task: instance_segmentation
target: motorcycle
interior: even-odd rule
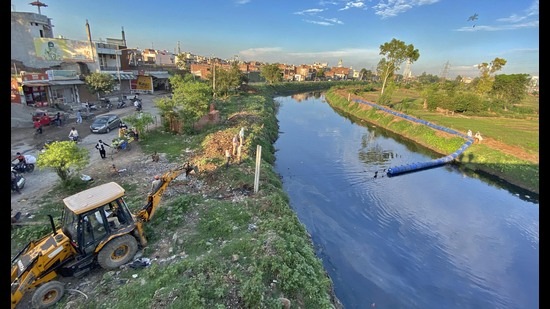
[[[85,103],[82,103],[82,107],[86,109],[87,111],[91,111],[92,110],[97,111],[97,106],[95,104],[87,102],[83,102]]]
[[[34,156],[30,155],[25,155],[25,159],[26,163],[25,162],[21,162],[20,163],[18,159],[13,160],[12,163],[12,169],[16,171],[18,173],[23,173],[27,172],[30,173],[34,171],[35,167],[36,159]]]
[[[26,182],[26,179],[19,173],[12,168],[12,173],[14,173],[17,187],[20,191],[21,190],[23,189]],[[12,192],[15,192],[14,188],[12,186]]]
[[[123,98],[121,101],[120,97],[117,105],[117,108],[120,108],[118,109],[126,107],[126,102]]]
[[[102,98],[101,100],[103,103],[103,107],[109,111],[112,109],[113,105],[110,100],[109,98]]]
[[[135,103],[134,103],[136,111],[139,112],[142,110],[142,106],[141,102],[137,101],[136,100],[137,104]]]
[[[70,136],[69,139],[69,141],[72,141],[78,143],[81,141],[80,136]]]

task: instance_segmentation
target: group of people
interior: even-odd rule
[[[227,169],[232,159],[232,155],[237,157],[238,164],[240,164],[241,160],[242,148],[244,144],[244,127],[241,127],[239,133],[235,134],[232,140],[232,149],[231,153],[228,148],[225,151],[226,163],[226,167]]]
[[[139,141],[139,133],[137,129],[137,128],[134,127],[130,129],[128,129],[128,127],[125,123],[121,122],[119,126],[119,137],[132,137],[135,141]]]
[[[475,134],[474,136],[473,134],[474,141],[480,143],[483,139],[483,138],[478,130]],[[469,129],[467,133],[468,137],[472,138],[472,131],[470,130]]]

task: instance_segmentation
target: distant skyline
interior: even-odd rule
[[[478,64],[491,61],[498,56],[508,62],[498,74],[520,74],[539,75],[539,0],[369,0],[365,1],[255,0],[150,1],[104,0],[87,1],[73,0],[40,0],[48,7],[40,7],[40,13],[52,19],[54,36],[77,40],[86,40],[86,19],[90,24],[92,40],[121,39],[124,28],[128,48],[151,48],[175,52],[179,40],[181,50],[204,56],[274,63],[301,64],[326,63],[333,68],[341,59],[343,66],[359,70],[363,68],[374,71],[381,57],[379,46],[395,38],[413,46],[421,53],[419,59],[411,65],[412,74],[417,76],[424,73],[442,76],[448,62],[447,77],[479,77]],[[29,4],[31,0],[11,0],[11,11],[38,13],[38,8]],[[403,73],[405,62],[398,73]]]

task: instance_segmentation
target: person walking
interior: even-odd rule
[[[106,154],[105,147],[106,146],[111,148],[111,146],[103,142],[101,141],[103,140],[99,140],[97,144],[96,143],[95,148],[99,150],[100,155],[102,159],[104,159],[106,158]]]
[[[80,110],[77,110],[76,115],[76,123],[78,124],[82,123],[82,115]]]

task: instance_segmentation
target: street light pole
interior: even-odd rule
[[[117,74],[119,85],[119,91],[121,94],[122,90],[121,80],[120,71],[120,61],[119,52],[122,50],[116,50],[115,52],[116,56],[116,60]]]

